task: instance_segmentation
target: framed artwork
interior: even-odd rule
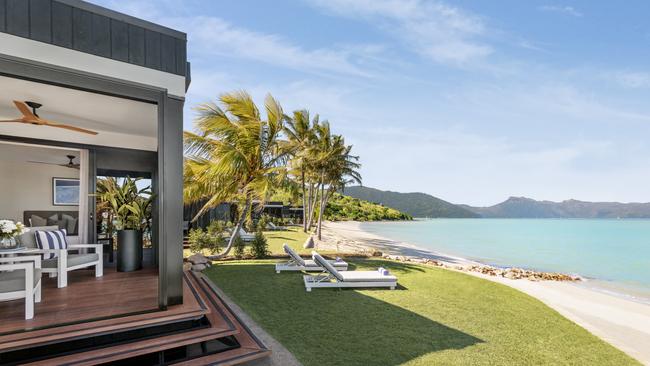
[[[54,177],[53,180],[53,205],[58,206],[79,206],[80,183],[79,179],[69,178],[58,178]]]

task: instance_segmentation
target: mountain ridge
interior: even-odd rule
[[[569,199],[558,202],[545,200],[537,200],[526,197],[515,197],[513,196],[498,204],[485,207],[478,207],[467,205],[458,205],[477,214],[484,218],[650,218],[650,203],[595,202],[585,201],[573,199]]]
[[[385,191],[373,188],[360,186],[350,186],[343,189],[343,194],[356,198],[384,205],[406,213],[414,217],[420,217],[441,218],[445,217],[452,218],[478,218],[479,215],[467,209],[425,193],[418,192],[404,193],[389,191]]]
[[[425,193],[417,192],[404,193],[361,186],[351,186],[344,189],[343,194],[356,198],[384,205],[406,213],[414,217],[443,218],[580,218],[584,219],[595,218],[609,219],[626,218],[650,218],[650,203],[593,202],[569,199],[558,202],[546,200],[537,200],[527,197],[512,196],[500,203],[490,206],[480,207],[463,204],[455,204]]]

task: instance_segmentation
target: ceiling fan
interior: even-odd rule
[[[31,124],[35,125],[62,128],[82,133],[93,135],[97,135],[97,132],[77,127],[59,123],[40,118],[37,113],[36,110],[42,106],[41,104],[29,101],[21,102],[23,101],[13,101],[18,110],[22,113],[22,117],[10,120],[0,120],[0,122],[13,122]]]
[[[74,159],[77,158],[73,155],[66,155],[70,162],[61,164],[53,163],[38,161],[27,161],[30,163],[44,164],[51,165],[55,165],[70,168],[79,170],[80,168],[80,164],[74,163]]]

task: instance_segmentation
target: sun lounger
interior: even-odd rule
[[[276,273],[280,273],[282,271],[324,271],[323,267],[317,264],[312,260],[306,260],[302,258],[286,244],[283,244],[284,251],[289,255],[290,259],[288,262],[277,263],[275,267]],[[347,271],[348,265],[346,262],[340,260],[336,261],[326,261],[329,263],[337,270],[342,271]]]
[[[247,232],[242,228],[241,228],[239,232],[239,237],[245,242],[252,241],[255,239],[255,235]]]
[[[312,288],[340,288],[349,287],[353,288],[372,287],[387,287],[393,290],[397,284],[397,277],[389,274],[380,273],[379,271],[350,271],[340,272],[320,255],[316,252],[312,252],[312,257],[314,262],[324,268],[324,273],[320,275],[303,275],[306,291],[310,292]]]
[[[283,226],[277,226],[271,222],[267,223],[267,229],[274,231],[282,231],[287,230],[287,228]]]

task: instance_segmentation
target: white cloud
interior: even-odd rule
[[[554,12],[568,15],[576,17],[582,17],[583,13],[577,10],[573,7],[571,6],[549,5],[543,5],[538,8],[539,10],[547,12]]]
[[[177,14],[167,10],[176,9],[173,0],[165,0],[159,3],[148,0],[122,2],[107,0],[106,5],[113,9],[185,32],[188,37],[188,48],[196,55],[210,55],[222,57],[234,57],[307,72],[330,74],[352,75],[368,78],[374,75],[365,61],[371,59],[376,59],[383,50],[383,46],[375,44],[349,44],[332,47],[316,48],[304,48],[277,34],[260,32],[236,26],[221,18],[212,16],[192,15],[172,16],[168,14]]]
[[[492,53],[494,49],[480,39],[488,32],[482,20],[459,9],[439,2],[414,0],[307,0],[310,4],[334,14],[354,18],[361,18],[380,26],[387,31],[402,39],[418,53],[439,63],[461,66],[480,61]]]
[[[357,61],[363,58],[365,52],[375,53],[375,49],[369,49],[365,44],[356,49],[349,46],[337,49],[329,48],[305,49],[278,35],[258,32],[235,26],[224,20],[216,17],[199,16],[190,18],[169,19],[168,23],[173,22],[188,33],[188,38],[194,52],[207,54],[218,55],[224,57],[233,56],[298,70],[320,72],[330,72],[367,77],[372,76],[369,71],[358,66]]]
[[[650,88],[650,73],[642,72],[619,71],[607,74],[607,76],[613,80],[623,87],[632,88]]]

